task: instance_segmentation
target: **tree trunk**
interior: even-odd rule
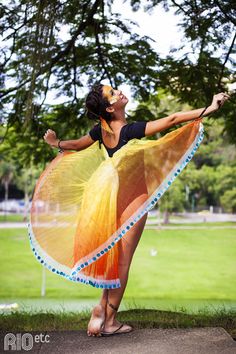
[[[24,194],[24,203],[25,201],[24,210],[23,221],[26,222],[27,220],[28,211],[29,205],[29,196],[28,191],[29,190],[25,189]]]
[[[165,210],[164,213],[164,219],[163,223],[165,224],[169,224],[169,214],[168,210]]]
[[[6,210],[8,198],[9,192],[9,183],[6,179],[4,182],[5,195],[4,198],[5,202],[4,213],[4,221],[7,221],[7,212]]]

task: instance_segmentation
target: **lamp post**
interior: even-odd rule
[[[42,266],[42,278],[41,291],[41,295],[42,297],[45,296],[46,292],[46,274],[45,270],[46,270],[44,266]]]

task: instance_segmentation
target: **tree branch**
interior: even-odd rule
[[[226,19],[235,25],[236,25],[236,23],[235,19],[230,16],[229,15],[223,8],[219,2],[218,0],[215,0],[215,2],[218,7],[224,15]]]
[[[26,6],[24,14],[24,19],[22,24],[17,28],[13,28],[13,33],[12,33],[2,40],[3,41],[7,39],[12,36],[13,36],[13,42],[10,56],[6,59],[5,60],[0,66],[0,70],[3,70],[6,65],[10,60],[15,50],[16,36],[17,32],[30,21],[33,17],[29,19],[27,19],[27,6]]]
[[[186,12],[182,6],[175,2],[175,0],[171,0],[172,3],[181,10],[184,14],[188,16],[188,12]]]
[[[76,55],[75,46],[73,46],[73,79],[74,95],[73,102],[77,102],[77,91],[76,86],[77,70],[76,59]]]
[[[42,67],[39,70],[36,74],[36,78],[41,75],[48,71],[51,71],[54,65],[62,58],[67,55],[71,50],[77,38],[86,27],[92,23],[93,17],[97,12],[97,10],[100,4],[101,0],[96,0],[93,5],[87,16],[86,20],[82,21],[71,39],[72,40],[69,40],[65,49],[61,51],[53,58],[49,64]],[[7,96],[10,93],[17,90],[23,86],[27,83],[31,81],[31,79],[29,78],[17,86],[10,88],[9,89],[4,91],[0,89],[0,98]],[[83,6],[83,13],[85,13],[85,11],[89,2]]]
[[[230,54],[234,46],[234,43],[236,39],[236,32],[235,32],[232,42],[227,53],[224,63],[223,63],[220,75],[218,82],[218,88],[221,88],[221,81],[223,77],[225,66],[228,60]]]
[[[87,20],[82,21],[71,39],[68,43],[66,48],[62,51],[57,54],[52,60],[50,65],[53,66],[63,57],[67,55],[71,50],[77,38],[82,31],[84,31],[87,26],[92,23],[93,17],[96,13],[101,1],[102,0],[96,0],[93,5],[86,19]],[[85,12],[87,5],[88,4],[84,5],[83,13]]]
[[[100,42],[99,40],[99,36],[97,31],[95,28],[95,37],[97,49],[98,54],[102,67],[108,78],[111,85],[112,86],[113,86],[113,82],[111,77],[106,67],[106,66],[103,55]]]

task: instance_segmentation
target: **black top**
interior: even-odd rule
[[[101,125],[100,123],[96,124],[89,132],[89,134],[94,141],[95,141],[99,140],[100,144],[103,143],[108,153],[109,157],[112,157],[114,153],[118,150],[130,140],[135,138],[140,139],[144,137],[145,137],[145,131],[146,123],[148,122],[142,121],[137,121],[139,122],[135,122],[129,123],[121,127],[120,134],[118,143],[114,148],[110,148],[106,146],[102,140]]]

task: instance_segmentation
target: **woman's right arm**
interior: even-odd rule
[[[161,131],[184,122],[187,122],[196,119],[200,116],[204,109],[204,108],[205,107],[193,110],[184,112],[178,112],[166,117],[152,121],[147,122],[145,132],[145,136],[153,135],[154,134]],[[208,115],[211,113],[215,112],[219,107],[223,105],[226,100],[230,97],[228,94],[222,92],[213,96],[213,98],[212,102],[210,106],[208,106],[203,115],[204,116]]]
[[[79,151],[84,149],[88,147],[94,143],[94,141],[90,136],[89,134],[81,137],[81,138],[74,140],[65,140],[63,141],[58,139],[55,132],[53,130],[49,129],[48,129],[44,136],[44,139],[50,146],[58,148],[58,144],[60,140],[60,146],[62,149],[69,150],[75,150]]]

